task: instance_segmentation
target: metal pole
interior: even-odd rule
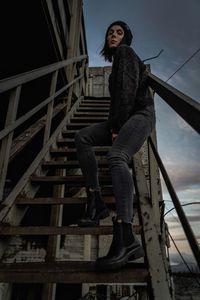
[[[156,159],[160,168],[162,175],[164,179],[170,195],[174,204],[175,207],[180,220],[186,236],[190,245],[192,251],[197,262],[199,268],[200,270],[200,250],[197,241],[183,209],[181,205],[177,195],[174,189],[167,173],[160,157],[153,143],[151,138],[149,136],[149,141]]]

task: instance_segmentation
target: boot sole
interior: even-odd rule
[[[96,262],[95,267],[96,270],[99,271],[111,271],[115,270],[120,269],[125,266],[128,262],[129,261],[135,260],[139,258],[144,257],[144,251],[141,245],[139,245],[139,246],[128,253],[123,257],[119,260],[111,263],[110,264],[109,259],[108,259],[107,263],[105,259],[105,262],[101,263]]]

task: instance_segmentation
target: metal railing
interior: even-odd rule
[[[190,98],[157,77],[155,75],[149,74],[149,82],[153,90],[169,105],[195,130],[200,134],[200,103]],[[172,200],[178,216],[192,251],[200,270],[200,249],[197,240],[189,223],[182,207],[179,199],[172,184],[165,168],[161,159],[151,138],[151,136],[148,140],[151,148],[153,152],[158,165],[161,172],[167,188]]]
[[[79,95],[76,95],[78,99],[85,92],[87,81],[87,63],[86,65],[87,55],[83,55],[59,62],[28,72],[19,75],[4,79],[0,81],[0,93],[9,93],[9,100],[4,129],[0,130],[0,140],[1,144],[0,153],[0,201],[2,201],[7,174],[14,132],[18,128],[28,120],[29,120],[35,115],[43,109],[46,108],[44,133],[43,138],[43,146],[45,146],[52,136],[51,129],[52,125],[53,113],[56,107],[55,99],[64,93],[66,93],[66,101],[64,105],[66,113],[70,111],[72,103],[72,91],[74,90],[78,91]],[[20,117],[16,120],[18,110],[22,87],[28,83],[47,75],[51,75],[51,83],[49,89],[49,97],[46,98],[40,103]],[[69,73],[70,81],[57,90],[56,91],[59,71],[67,70],[67,68],[72,69],[78,69],[78,75],[73,74],[73,78]],[[54,140],[51,141],[53,144]]]

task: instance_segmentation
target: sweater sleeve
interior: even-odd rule
[[[114,59],[112,69],[112,80],[111,103],[111,112],[110,110],[111,118],[111,128],[114,133],[117,133],[130,116],[134,109],[137,91],[139,83],[140,67],[140,62],[138,57],[130,46],[122,45],[117,48]]]

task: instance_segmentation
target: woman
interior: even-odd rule
[[[111,97],[111,101],[108,121],[93,125],[82,129],[76,134],[75,141],[77,149],[77,153],[81,169],[85,179],[88,203],[85,217],[78,222],[80,226],[97,225],[99,220],[108,216],[109,212],[101,198],[98,177],[98,168],[97,163],[93,149],[93,146],[112,145],[108,155],[108,163],[111,174],[114,195],[116,200],[116,217],[113,221],[113,240],[111,246],[107,255],[96,260],[96,270],[111,270],[123,267],[129,261],[143,256],[143,250],[141,245],[132,231],[133,215],[133,193],[134,189],[132,176],[130,172],[128,164],[133,155],[139,150],[155,125],[155,114],[152,94],[147,82],[147,72],[145,66],[131,47],[132,35],[131,31],[127,24],[122,21],[116,21],[109,26],[106,32],[104,46],[100,54],[108,61],[113,62],[111,74],[109,78],[109,89]]]

